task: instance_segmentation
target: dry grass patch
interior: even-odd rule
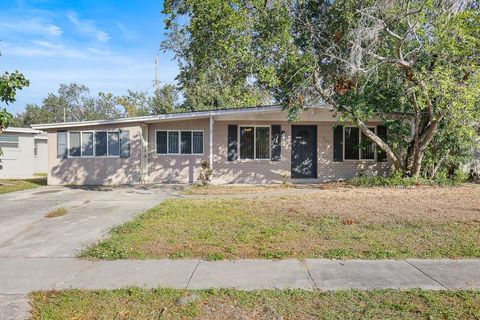
[[[77,290],[38,292],[31,295],[32,303],[32,319],[139,319],[304,319],[480,319],[480,293],[476,291],[430,291],[416,290],[402,291],[384,290],[362,291],[353,290],[332,292],[319,292],[295,290],[263,290],[259,291],[211,290],[192,291],[168,289],[146,290],[131,288],[131,289],[88,291]],[[178,303],[179,299],[188,295],[196,298],[185,304]]]
[[[280,189],[286,189],[292,187],[289,185],[285,185],[280,185],[204,185],[195,185],[186,190],[183,194],[190,195],[225,195],[244,194],[262,192],[279,190]]]
[[[38,177],[40,178],[24,179],[0,179],[0,194],[29,189],[35,188],[46,185],[47,181],[46,177]]]
[[[46,216],[44,217],[50,218],[54,218],[62,216],[66,214],[67,214],[68,210],[65,208],[59,208],[55,209],[46,214]]]
[[[294,189],[303,189],[320,190],[331,189],[341,187],[347,187],[346,182],[328,182],[330,183],[312,184],[289,184],[291,183],[283,184],[251,185],[195,185],[186,190],[183,194],[190,195],[226,195],[247,194],[266,193],[264,192],[286,191]]]
[[[244,258],[365,258],[369,259],[390,258],[465,258],[480,257],[480,186],[473,185],[451,188],[389,189],[356,189],[344,188],[320,191],[299,196],[266,197],[257,199],[169,200],[148,211],[134,220],[112,230],[111,236],[83,252],[81,256],[105,259],[140,258],[200,258],[214,260]]]

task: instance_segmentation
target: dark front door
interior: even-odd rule
[[[292,149],[291,172],[292,178],[317,178],[317,126],[296,125],[292,125]]]

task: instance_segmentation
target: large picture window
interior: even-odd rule
[[[239,130],[240,142],[240,159],[270,159],[270,126],[240,126]]]
[[[68,157],[103,157],[107,156],[116,157],[120,156],[120,131],[81,131],[77,132],[68,132]],[[128,134],[128,130],[124,132]]]
[[[156,131],[156,154],[181,154],[185,155],[196,154],[203,154],[203,131],[169,131],[163,131],[159,130],[161,131]]]
[[[375,160],[375,145],[367,136],[360,132],[359,128],[355,127],[344,127],[344,160]],[[375,128],[368,128],[372,131],[375,132]]]

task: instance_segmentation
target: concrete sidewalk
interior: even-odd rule
[[[224,288],[235,288],[244,290],[293,288],[311,290],[365,289],[388,288],[398,289],[419,288],[437,290],[480,288],[480,260],[350,260],[346,261],[336,260],[311,259],[303,261],[295,260],[243,260],[221,261],[181,260],[129,260],[107,261],[89,261],[70,258],[9,258],[0,260],[0,295],[17,295],[39,290],[77,288],[86,289],[109,289],[133,286],[152,288],[161,286],[183,289]]]
[[[180,260],[130,260],[108,261],[89,261],[70,258],[0,258],[0,313],[4,319],[25,319],[29,309],[27,293],[38,290],[61,289],[110,289],[134,286],[147,288],[168,287],[183,289],[234,288],[242,290],[271,289],[338,290],[345,289],[405,289],[418,288],[430,290],[480,289],[480,260],[350,260],[346,261],[336,260],[311,259],[303,261],[295,260],[244,260],[222,261]]]

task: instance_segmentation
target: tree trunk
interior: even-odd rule
[[[392,162],[396,170],[403,171],[404,169],[402,163],[395,153],[393,152],[387,143],[386,143],[371,130],[361,121],[357,119],[354,116],[354,120],[356,124],[359,128],[362,133],[369,138],[381,149],[387,154],[387,156]]]
[[[404,168],[400,159],[392,150],[389,145],[373,132],[361,121],[357,118],[353,112],[349,112],[354,120],[355,124],[359,127],[360,131],[373,141],[377,146],[385,152],[387,156],[392,162],[396,170],[404,171]],[[325,102],[329,104],[337,110],[341,110],[335,100],[333,100],[329,94],[324,91],[319,83],[318,72],[315,68],[312,75],[313,84],[316,90]]]

